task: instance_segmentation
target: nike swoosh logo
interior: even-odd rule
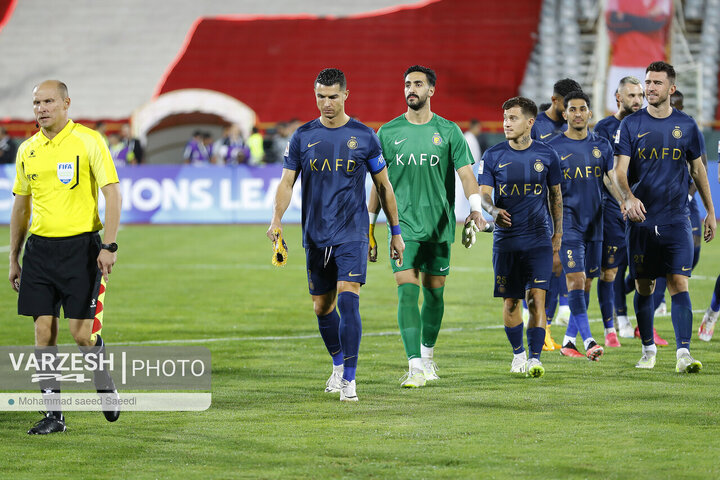
[[[501,164],[503,163],[498,164],[498,168],[502,168],[512,163],[513,162],[508,162],[504,164]]]
[[[534,279],[534,283],[544,283],[548,280],[542,280]]]
[[[449,266],[442,268],[440,268],[440,271],[445,271],[449,269]]]
[[[351,271],[348,275],[348,276],[353,277],[359,276],[362,274],[353,274]]]
[[[594,267],[596,268],[591,268],[589,271],[589,273],[593,273],[598,270],[598,267]]]
[[[561,160],[564,160],[568,158],[572,155],[574,154],[571,154],[573,153],[569,154],[565,156],[561,156]]]
[[[689,271],[692,269],[689,267],[682,267],[681,270],[684,271]]]
[[[543,139],[553,134],[551,133],[547,133],[549,134],[541,135],[540,134],[540,139]]]
[[[309,148],[313,147],[313,146],[318,144],[322,142],[320,141],[310,144],[309,142],[307,146]]]
[[[398,145],[402,143],[408,139],[406,138],[405,138],[401,140],[395,140],[394,143],[396,145]]]
[[[646,132],[642,134],[639,134],[638,133],[637,138],[641,138],[645,136],[650,133],[652,132]]]

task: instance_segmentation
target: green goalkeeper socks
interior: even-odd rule
[[[422,344],[427,347],[432,347],[435,345],[441,325],[444,312],[444,301],[443,297],[444,287],[434,288],[434,289],[423,287],[423,303],[420,317],[422,326]]]
[[[420,358],[420,334],[421,330],[420,313],[418,303],[420,286],[411,283],[407,283],[398,286],[398,323],[400,332],[408,359],[416,358]]]

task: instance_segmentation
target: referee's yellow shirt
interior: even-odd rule
[[[102,225],[98,212],[98,189],[119,181],[108,147],[98,132],[69,120],[66,126],[51,140],[40,131],[20,145],[16,159],[16,176],[12,192],[21,195],[32,195],[32,220],[29,233],[47,237],[64,237],[102,230]]]

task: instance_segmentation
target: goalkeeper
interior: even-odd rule
[[[388,168],[388,174],[396,196],[405,248],[403,265],[391,262],[398,288],[398,322],[409,365],[408,372],[401,381],[402,387],[415,388],[424,386],[427,381],[439,378],[433,358],[434,350],[444,311],[443,290],[450,266],[450,253],[455,234],[455,170],[458,174],[472,210],[463,233],[463,242],[468,249],[474,241],[475,232],[487,228],[481,213],[481,197],[472,169],[473,158],[462,132],[456,124],[432,113],[429,102],[435,91],[436,73],[429,68],[417,65],[408,68],[404,75],[407,112],[382,126],[378,133]],[[373,189],[369,201],[370,223],[370,262],[378,261],[373,230],[380,204],[377,194]],[[423,293],[422,311],[417,307],[421,288]]]

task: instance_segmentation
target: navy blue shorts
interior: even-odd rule
[[[644,278],[653,279],[671,274],[678,274],[690,277],[692,268],[694,252],[690,220],[669,225],[649,226],[643,226],[635,225],[629,222],[627,233],[629,264],[631,279]]]
[[[321,295],[336,289],[338,281],[346,281],[364,284],[366,279],[368,248],[368,241],[356,241],[329,247],[311,248],[306,248],[306,260],[309,290],[311,295]]]
[[[606,206],[603,213],[603,231],[602,254],[602,261],[601,265],[603,269],[609,269],[618,267],[620,265],[627,263],[626,223],[618,206],[615,202],[605,202]]]
[[[560,251],[560,257],[565,274],[579,272],[584,272],[587,278],[597,278],[600,274],[600,268],[602,253],[602,242],[598,241],[591,241],[587,242],[570,238],[566,240],[564,235]]]
[[[552,274],[553,257],[552,246],[534,248],[530,250],[507,252],[493,252],[493,263],[495,278],[494,297],[525,299],[525,291],[536,287],[547,291]]]
[[[692,236],[702,236],[703,230],[702,219],[700,217],[698,202],[695,196],[693,196],[691,201],[689,202],[690,216],[692,231]]]

